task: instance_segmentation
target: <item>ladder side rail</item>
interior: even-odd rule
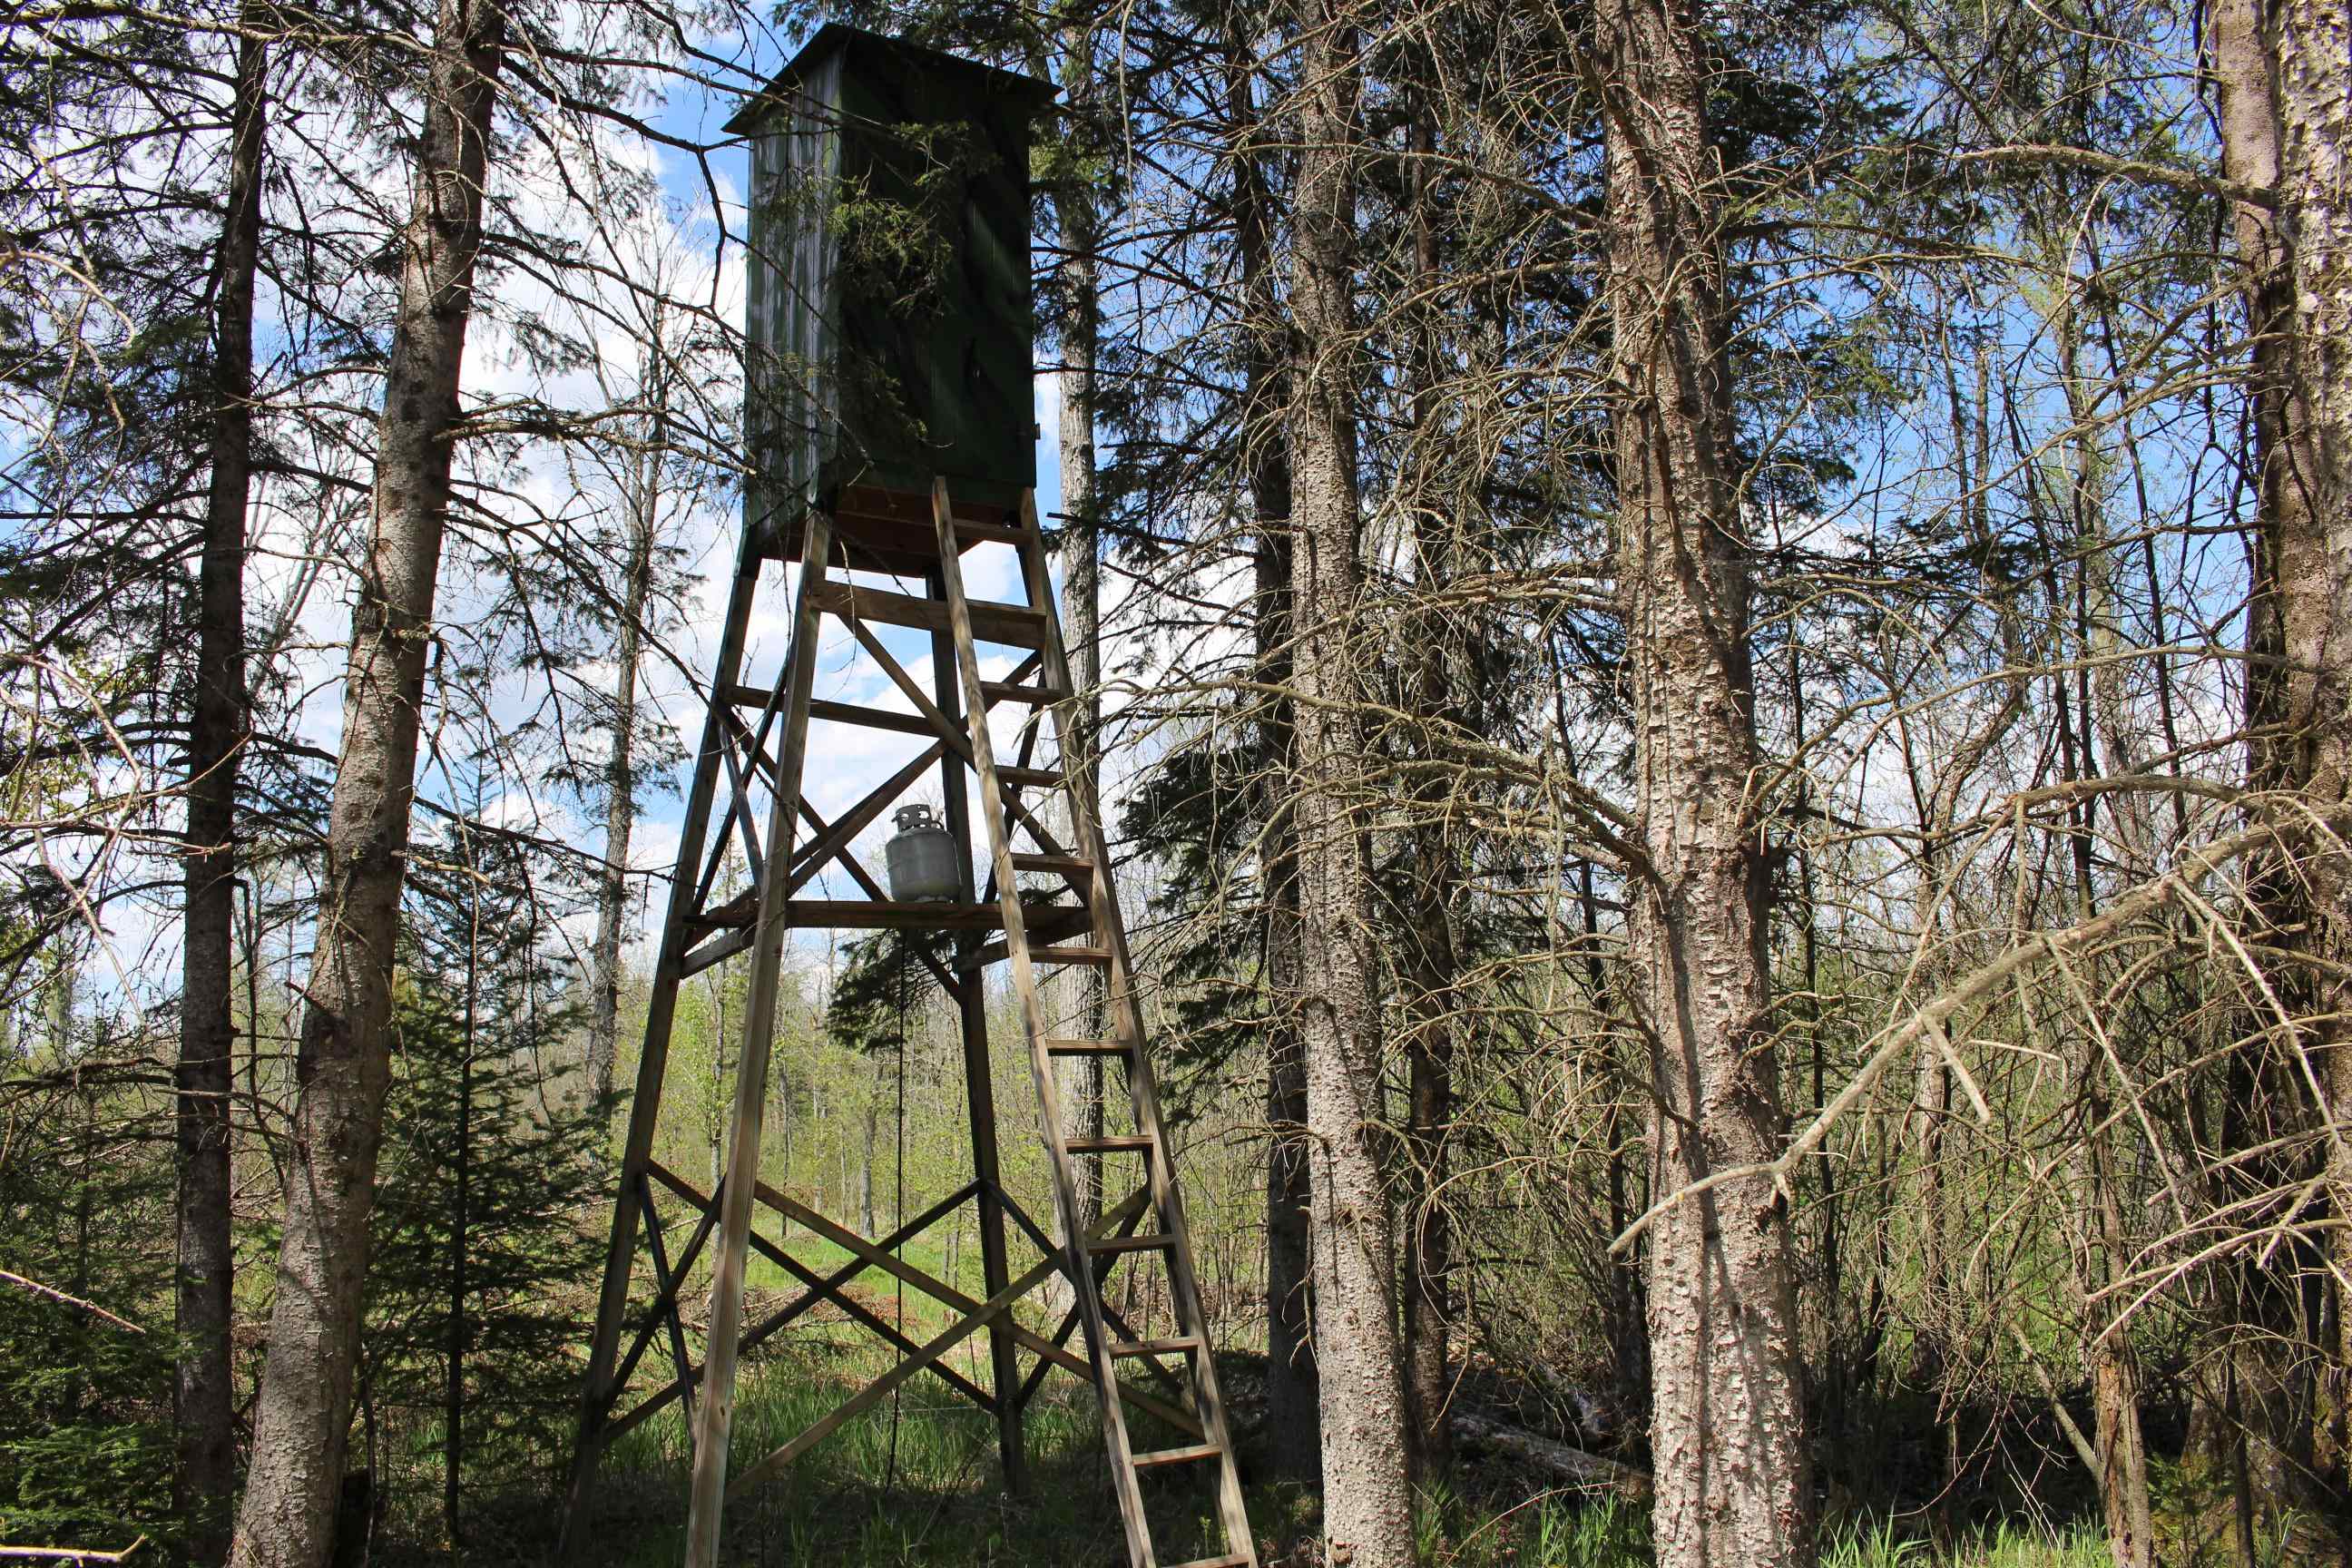
[[[739,679],[762,562],[746,542],[740,553],[719,641],[703,734],[683,818],[616,1188],[596,1319],[583,1384],[581,1417],[557,1559],[571,1562],[582,1545],[585,1512],[610,1408],[619,1393],[613,1376],[634,1273],[639,1214],[633,1189],[644,1177],[655,1137],[691,914],[698,912],[698,881],[722,751],[727,743],[723,692]]]
[[[932,500],[941,572],[972,741],[973,763],[981,781],[981,802],[1012,967],[1013,989],[1021,1007],[1044,1137],[1053,1170],[1055,1200],[1064,1236],[1064,1266],[1084,1311],[1083,1321],[1101,1403],[1112,1477],[1127,1535],[1130,1568],[1154,1568],[1154,1560],[1107,1332],[1101,1321],[1099,1295],[1091,1289],[1091,1260],[1084,1229],[1078,1222],[1071,1155],[1063,1141],[1059,1099],[1054,1072],[1043,1042],[1049,1037],[1041,1011],[1012,853],[1003,794],[999,778],[945,479],[934,478]]]
[[[1230,1550],[1255,1557],[1255,1542],[1248,1523],[1213,1360],[1213,1350],[1163,1116],[1151,1068],[1122,913],[1113,888],[1108,843],[1091,805],[1091,791],[1070,788],[1073,831],[1080,854],[1091,859],[1096,940],[1111,952],[1107,1005],[1128,1052],[1128,1085],[1139,1129],[1153,1139],[1157,1148],[1147,1157],[1154,1205],[1171,1239],[1168,1253],[1171,1287],[1191,1321],[1178,1325],[1201,1337],[1200,1350],[1190,1357],[1200,1418],[1209,1443],[1219,1447],[1219,1510]],[[1079,700],[1071,682],[1033,492],[1024,495],[1019,514],[1025,542],[1018,550],[1032,602],[1045,608],[1041,651],[1047,682],[1070,694],[1064,701]],[[1066,731],[1056,717],[1056,738]]]
[[[687,1568],[715,1568],[720,1542],[748,1240],[758,1171],[782,946],[788,931],[788,869],[796,826],[808,729],[804,710],[811,693],[821,623],[820,596],[828,569],[832,518],[813,508],[805,515],[805,548],[797,585],[786,675],[788,723],[774,771],[767,840],[766,874],[761,878],[726,1180],[719,1195],[722,1212],[716,1241],[702,1396],[696,1413],[686,1556]]]

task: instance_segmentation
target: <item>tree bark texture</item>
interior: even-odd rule
[[[1324,1528],[1330,1556],[1359,1568],[1403,1568],[1414,1557],[1397,1320],[1392,1216],[1381,1156],[1381,1023],[1360,796],[1367,767],[1361,711],[1360,530],[1354,416],[1358,356],[1351,303],[1358,131],[1354,120],[1360,71],[1353,18],[1311,2],[1300,18],[1304,43],[1292,300],[1297,330],[1290,427],[1294,514],[1297,788],[1296,804],[1302,974],[1297,1026],[1307,1088],[1314,1336],[1320,1390]]]
[[[1311,1285],[1306,1084],[1296,1019],[1300,976],[1297,824],[1287,782],[1295,766],[1295,710],[1286,690],[1294,671],[1290,455],[1282,416],[1288,395],[1272,244],[1274,197],[1265,154],[1255,144],[1261,121],[1252,84],[1257,56],[1250,39],[1235,33],[1227,38],[1226,84],[1234,182],[1235,236],[1244,297],[1244,383],[1240,434],[1255,529],[1253,571],[1254,674],[1259,687],[1262,763],[1262,955],[1267,1063],[1266,1282],[1268,1334],[1266,1440],[1270,1467],[1278,1475],[1312,1480],[1320,1467],[1319,1403],[1310,1323]]]
[[[2352,134],[2347,5],[2307,0],[2266,8],[2257,0],[2215,0],[2209,35],[2225,174],[2234,182],[2276,192],[2276,207],[2233,204],[2249,335],[2257,503],[2248,629],[2249,782],[2256,791],[2297,795],[2320,810],[2340,809],[2352,774]],[[2289,1245],[2237,1260],[2226,1306],[2234,1317],[2228,1420],[2239,1465],[2240,1551],[2311,1509],[2316,1398],[2291,1348],[2305,1333],[2297,1274],[2318,1264],[2306,1249]],[[2262,1149],[2313,1110],[2337,1130],[2326,1142],[2335,1212],[2352,1205],[2352,1159],[2343,1130],[2352,1119],[2352,1054],[2340,1024],[2309,1028],[2294,1047],[2231,1065],[2224,1141],[2255,1152],[2225,1199],[2290,1191],[2305,1173]],[[2254,869],[2251,893],[2271,944],[2341,961],[2347,929],[2342,866],[2295,843]],[[2272,982],[2292,1016],[2340,1017],[2347,999],[2292,964]],[[2314,1053],[2326,1105],[2305,1106],[2304,1051]],[[2326,1346],[2341,1399],[2352,1347]],[[2337,1268],[2352,1262],[2352,1245],[2338,1237]]]
[[[2282,127],[2280,210],[2294,289],[2293,364],[2309,430],[2307,482],[2323,534],[2309,567],[2322,576],[2315,605],[2326,615],[2315,626],[2288,626],[2289,658],[2313,659],[2309,797],[2315,807],[2334,814],[2337,835],[2347,832],[2344,810],[2352,800],[2352,4],[2345,0],[2282,0],[2275,14],[2276,81]],[[2326,1145],[2334,1226],[2331,1258],[2336,1342],[2326,1346],[2339,1451],[2352,1388],[2352,1305],[2343,1283],[2352,1270],[2352,981],[2346,978],[2352,955],[2352,876],[2338,841],[2337,852],[2315,858],[2313,879],[2320,955],[2331,967],[2320,1005],[2326,1024],[2315,1039],[2329,1134]],[[2344,1494],[2352,1455],[2335,1453],[2335,1495],[2324,1500],[2336,1521],[2338,1549],[2352,1550],[2352,1500]]]
[[[1775,1154],[1783,1120],[1766,1019],[1768,878],[1751,805],[1755,767],[1747,540],[1732,478],[1715,155],[1709,145],[1695,26],[1675,0],[1603,0],[1598,10],[1606,151],[1607,282],[1616,354],[1621,604],[1635,737],[1633,807],[1644,861],[1626,876],[1633,999],[1652,1055],[1658,1197]],[[1775,1568],[1811,1562],[1810,1493],[1788,1206],[1766,1177],[1730,1178],[1665,1207],[1654,1223],[1648,1311],[1653,1368],[1654,1541],[1661,1568]]]
[[[506,16],[499,0],[440,0],[406,225],[400,294],[379,426],[371,541],[353,608],[342,730],[316,940],[299,1037],[288,1199],[268,1355],[256,1414],[250,1469],[231,1558],[239,1568],[323,1568],[330,1554],[349,1422],[374,1175],[389,1074],[392,976],[436,584],[451,490],[452,437],[459,422],[459,381],[482,220],[495,79],[503,59]]]
[[[2107,1065],[2079,1028],[2069,1048],[2083,1100],[2071,1163],[2074,1192],[2068,1200],[2076,1273],[2088,1334],[2084,1354],[2091,1383],[2094,1415],[2093,1451],[2109,1552],[2116,1568],[2147,1568],[2154,1561],[2154,1532],[2141,1412],[2142,1378],[2134,1348],[2124,1331],[2098,1333],[2097,1305],[2128,1270],[2133,1254],[2122,1210],[2109,1123],[2116,1110],[2106,1087]],[[2086,888],[2083,900],[2086,919],[2095,912]]]
[[[175,1504],[185,1531],[188,1559],[199,1568],[216,1568],[227,1556],[233,1523],[236,1462],[231,1349],[233,1264],[230,1094],[236,1034],[232,1008],[235,935],[236,796],[251,711],[246,689],[244,574],[254,438],[252,345],[267,116],[267,51],[257,30],[239,44],[213,331],[213,408],[204,543],[199,571],[197,671],[189,739],[181,1037],[176,1073],[177,1227],[175,1280]]]

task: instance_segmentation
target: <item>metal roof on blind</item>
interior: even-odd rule
[[[1051,100],[1057,90],[1046,81],[837,22],[822,26],[759,94],[751,95],[723,128],[731,134],[751,134],[768,113],[807,97],[802,84],[819,63],[836,54],[857,53],[868,69],[901,62],[907,69],[969,78],[972,91],[983,94],[1019,94],[1039,103]]]

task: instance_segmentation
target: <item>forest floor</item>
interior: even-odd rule
[[[1025,1426],[1032,1485],[1017,1499],[1000,1486],[992,1420],[924,1378],[847,1423],[780,1476],[730,1505],[726,1562],[765,1568],[820,1563],[855,1568],[1113,1568],[1125,1559],[1092,1397],[1075,1379],[1055,1375],[1037,1394]],[[1423,1562],[1431,1568],[1643,1568],[1652,1561],[1644,1507],[1549,1488],[1507,1465],[1465,1463],[1422,1499],[1418,1524]],[[682,1537],[687,1453],[683,1424],[665,1415],[625,1436],[607,1458],[585,1568],[669,1568]],[[1938,1549],[1895,1524],[1859,1522],[1830,1530],[1823,1568],[1922,1568],[1933,1563],[1976,1568],[2100,1568],[2110,1560],[2104,1541],[2091,1528],[1997,1529]],[[799,1343],[746,1364],[736,1421],[737,1451],[749,1455],[783,1442],[881,1369],[880,1357],[805,1335]],[[1314,1563],[1318,1509],[1312,1490],[1293,1483],[1256,1482],[1244,1489],[1262,1561],[1271,1568],[1307,1568]],[[1213,1501],[1205,1485],[1176,1483],[1148,1493],[1160,1561],[1180,1563],[1214,1550]],[[535,1513],[513,1520],[512,1559],[538,1557],[551,1520]]]
[[[730,1502],[725,1562],[751,1568],[1115,1568],[1125,1557],[1092,1391],[1058,1373],[1039,1387],[1024,1424],[1031,1484],[1016,1498],[1001,1486],[993,1419],[926,1375],[849,1421],[775,1478]],[[1556,1486],[1507,1461],[1465,1459],[1419,1500],[1420,1560],[1430,1568],[1643,1568],[1652,1562],[1646,1506]],[[742,1363],[733,1446],[744,1457],[777,1447],[887,1368],[890,1352],[836,1308],[821,1308]],[[597,1517],[581,1568],[669,1568],[682,1541],[688,1449],[686,1424],[674,1407],[623,1436],[605,1457],[597,1490]],[[1901,1523],[1866,1518],[1832,1522],[1824,1534],[1823,1568],[2101,1568],[2110,1560],[2103,1537],[2086,1525],[1999,1526],[1937,1545]],[[389,1521],[372,1559],[385,1568],[425,1563],[540,1561],[550,1552],[556,1521],[544,1493],[500,1503],[477,1499],[467,1549],[452,1554],[431,1507]],[[1251,1478],[1263,1358],[1237,1355],[1219,1359],[1235,1416],[1248,1510],[1266,1568],[1309,1568],[1316,1558],[1319,1505],[1312,1488]],[[1158,1560],[1175,1564],[1220,1551],[1208,1484],[1177,1475],[1145,1482]],[[869,1271],[849,1289],[854,1300],[919,1342],[945,1328],[954,1314],[922,1293]],[[969,1292],[984,1294],[976,1247],[946,1249],[928,1237],[904,1248],[906,1261]],[[755,1256],[746,1276],[754,1316],[798,1292],[798,1282],[772,1261]],[[803,1231],[788,1242],[796,1262],[823,1274],[851,1261],[849,1253]],[[944,1358],[957,1372],[986,1385],[985,1338],[975,1334]],[[1139,1415],[1129,1425],[1139,1447],[1170,1447],[1181,1439]],[[438,1494],[423,1476],[392,1491],[422,1502]]]

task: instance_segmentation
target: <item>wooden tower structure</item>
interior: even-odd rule
[[[1087,760],[1062,750],[1062,710],[1073,695],[1034,501],[1027,262],[1027,123],[1048,92],[1027,79],[835,25],[824,29],[735,124],[754,144],[748,426],[756,463],[663,928],[621,1164],[565,1522],[566,1553],[585,1538],[600,1457],[616,1437],[677,1405],[693,1437],[687,1563],[714,1565],[726,1497],[763,1481],[910,1380],[928,1374],[993,1415],[1007,1486],[1024,1485],[1022,1411],[1055,1367],[1095,1387],[1131,1568],[1157,1568],[1146,1484],[1185,1474],[1204,1479],[1221,1549],[1193,1568],[1255,1568],[1190,1243]],[[793,932],[811,927],[947,932],[920,956],[960,1017],[971,1159],[970,1181],[883,1237],[864,1237],[762,1176],[762,1131],[784,951]],[[822,1305],[846,1315],[896,1353],[887,1370],[779,1448],[739,1460],[730,1448],[739,1358]],[[730,961],[749,968],[725,1163],[709,1192],[655,1158],[672,1030],[682,983]],[[952,899],[896,901],[859,855],[861,839],[903,796],[933,789],[958,862]],[[1052,1231],[1002,1181],[991,1058],[998,1048],[1025,1055],[1051,1176]],[[904,763],[847,807],[822,813],[803,784],[846,742],[868,756],[877,737],[903,749]],[[905,1247],[970,1205],[984,1277],[979,1298],[906,1259]],[[1124,1068],[1108,1131],[1074,1136],[1064,1121],[1057,1064],[1087,1057]],[[1071,967],[1105,976],[1107,1030],[1076,1037],[1058,1029],[1041,983]],[[919,1342],[846,1289],[868,1268],[893,1278],[952,1315]],[[821,649],[851,650],[880,678],[868,702],[817,695]],[[856,233],[888,205],[888,233],[905,236],[909,212],[937,227],[914,274]],[[798,1284],[796,1293],[745,1321],[745,1268],[754,1252]],[[990,1040],[986,987],[1002,964],[1022,1022],[1020,1041]],[[761,1225],[793,1226],[849,1255],[839,1267],[805,1262]],[[1107,1286],[1151,1269],[1150,1321],[1129,1321]],[[682,1296],[707,1263],[710,1302],[698,1361]],[[752,634],[790,604],[781,659],[764,664]],[[1081,1168],[1099,1175],[1100,1214],[1080,1209]],[[736,853],[751,885],[730,897],[719,879]],[[972,580],[1013,584],[995,597],[974,596]],[[1066,1280],[1057,1327],[1045,1288]]]

